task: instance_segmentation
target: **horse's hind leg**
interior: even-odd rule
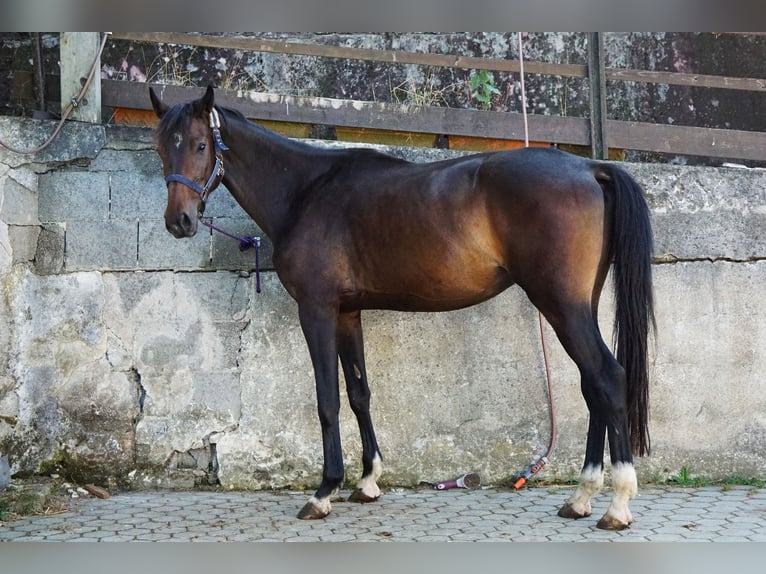
[[[590,418],[585,460],[581,476],[581,481],[574,493],[559,511],[559,515],[570,518],[580,518],[591,514],[590,499],[603,485],[603,460],[605,433],[608,433],[612,467],[613,499],[607,511],[597,524],[599,528],[613,530],[625,529],[633,520],[628,505],[629,501],[636,493],[637,485],[630,446],[629,429],[627,414],[627,393],[625,373],[605,344],[589,306],[583,305],[578,308],[559,313],[544,312],[554,328],[564,348],[577,365],[581,375],[581,389],[590,413]]]
[[[355,491],[350,495],[349,500],[355,502],[370,502],[378,499],[381,493],[376,481],[382,473],[382,462],[370,414],[370,395],[365,366],[360,311],[340,314],[338,325],[338,351],[345,378],[349,403],[357,419],[360,431],[363,450],[362,458],[363,466],[362,476]]]
[[[589,422],[585,461],[576,490],[559,510],[558,515],[565,518],[577,519],[590,516],[592,512],[590,501],[591,497],[600,491],[603,486],[604,476],[603,461],[606,427],[603,421],[591,415]]]

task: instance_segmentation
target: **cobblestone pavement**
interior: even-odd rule
[[[571,487],[532,487],[518,492],[491,488],[470,491],[458,489],[439,492],[427,489],[388,489],[377,503],[363,505],[337,500],[328,519],[304,522],[294,517],[310,493],[291,491],[267,492],[201,492],[147,491],[116,494],[105,500],[94,498],[76,500],[68,512],[50,516],[28,516],[0,525],[0,541],[411,541],[766,541],[766,491],[747,486],[690,488],[664,487],[642,487],[630,506],[636,522],[630,528],[620,532],[598,531],[595,524],[608,505],[612,493],[606,491],[593,498],[593,516],[575,521],[558,518],[555,513],[571,491]]]

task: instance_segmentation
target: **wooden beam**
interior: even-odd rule
[[[659,152],[671,154],[688,155],[763,161],[766,147],[766,132],[758,132],[656,124],[627,121],[607,120],[608,135],[607,142],[610,147]]]
[[[604,70],[604,44],[602,32],[588,33],[588,69],[590,104],[591,156],[595,159],[608,159],[608,149],[606,141],[606,80]]]
[[[441,134],[447,134],[520,140],[524,139],[523,117],[517,113],[469,110],[465,109],[409,106],[401,104],[357,101],[315,97],[297,97],[257,92],[247,92],[237,95],[217,91],[216,103],[239,110],[251,119],[294,122],[338,126],[359,127]],[[582,145],[590,145],[590,138],[587,119],[570,117],[531,115],[529,119],[530,136],[531,140]],[[147,84],[104,79],[102,83],[104,106],[143,109],[151,109]],[[189,100],[202,95],[202,90],[169,85],[152,85],[165,101],[172,104]]]
[[[62,32],[60,36],[61,90],[62,97],[61,108],[63,113],[71,100],[77,96],[84,85],[92,64],[97,55],[100,42],[100,35],[96,32]],[[88,89],[81,104],[73,110],[69,117],[75,120],[92,123],[101,123],[102,119],[101,110],[101,97],[100,74],[95,73]]]
[[[395,64],[411,64],[429,66],[469,69],[480,69],[492,71],[519,72],[520,66],[518,60],[495,59],[454,55],[357,48],[255,38],[236,36],[215,36],[174,32],[116,32],[111,36],[116,39],[145,42],[185,45],[299,55],[384,62]],[[586,77],[586,66],[574,64],[560,64],[525,61],[525,73],[578,77]]]
[[[606,70],[606,76],[608,80],[628,81],[708,88],[715,88],[750,91],[766,92],[766,79],[729,77],[724,76],[641,70],[611,68]]]
[[[321,98],[303,98],[254,92],[237,95],[217,92],[216,103],[237,109],[252,119],[357,127],[523,140],[523,120],[520,113],[493,112],[448,108],[423,108],[400,105]],[[766,133],[610,120],[606,120],[606,145],[611,148],[631,149],[676,154],[763,161],[763,151],[766,147]],[[589,120],[582,118],[534,115],[529,116],[530,136],[532,140],[590,146]],[[151,110],[148,92],[148,84],[113,80],[102,80],[103,106]],[[186,101],[202,95],[204,89],[152,84],[165,101],[170,104]]]

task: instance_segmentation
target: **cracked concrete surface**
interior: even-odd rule
[[[93,134],[72,135],[67,146],[79,140],[85,148],[20,162],[0,152],[0,450],[11,455],[13,472],[33,472],[66,453],[105,481],[135,488],[219,483],[225,488],[309,488],[320,480],[321,451],[311,366],[294,304],[270,269],[270,244],[263,245],[263,294],[255,294],[251,254],[240,255],[236,246],[203,234],[189,241],[172,240],[163,227],[164,185],[149,131],[96,127]],[[659,333],[652,349],[652,457],[638,461],[637,469],[644,480],[666,476],[685,466],[711,477],[766,475],[766,395],[761,374],[766,370],[766,292],[766,173],[736,169],[625,164],[646,188],[656,233],[655,282]],[[382,484],[392,487],[467,471],[479,471],[487,484],[501,483],[540,453],[548,443],[548,420],[536,312],[516,288],[483,305],[451,314],[364,313],[364,322],[373,415],[385,460]],[[551,480],[575,479],[581,467],[587,418],[576,370],[547,329],[560,429],[557,452],[543,472]],[[357,424],[343,400],[341,426],[347,480],[354,481],[361,471]],[[210,199],[210,214],[240,234],[249,224],[222,188]],[[605,295],[601,306],[602,328],[609,338],[613,302]],[[396,154],[432,159],[439,150],[418,151],[387,148]],[[36,239],[21,228],[40,229]]]

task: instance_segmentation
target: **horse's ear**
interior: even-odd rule
[[[158,118],[162,118],[164,114],[168,111],[169,107],[160,100],[156,94],[152,87],[149,87],[149,93],[151,102],[154,110]]]
[[[197,116],[208,117],[214,106],[214,90],[212,85],[208,85],[206,92],[200,99],[194,102],[194,114]]]

